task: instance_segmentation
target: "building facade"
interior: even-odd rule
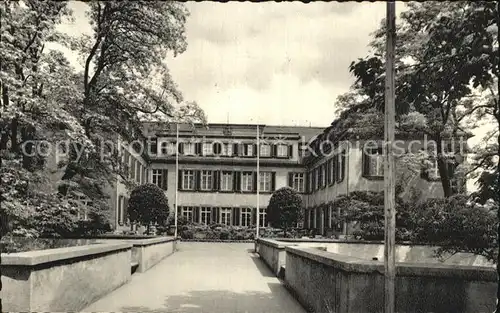
[[[260,226],[267,225],[266,209],[273,191],[288,185],[296,190],[303,197],[304,211],[304,227],[315,230],[317,234],[325,235],[333,231],[346,232],[345,226],[334,225],[332,214],[341,209],[333,206],[336,198],[354,191],[383,191],[383,157],[380,142],[365,139],[360,140],[354,129],[339,139],[333,127],[328,128],[237,124],[215,124],[201,125],[179,124],[179,145],[176,144],[176,124],[146,123],[144,127],[145,144],[139,152],[124,144],[122,160],[129,168],[129,178],[140,184],[148,182],[158,185],[166,193],[172,214],[175,206],[175,192],[178,187],[177,200],[178,215],[197,223],[208,224],[218,223],[237,226],[254,226],[258,217]],[[406,185],[421,190],[426,197],[440,197],[443,193],[435,160],[424,172],[419,162],[411,172]],[[115,230],[129,229],[126,212],[128,197],[127,189],[119,176],[109,204],[114,208],[113,220]],[[422,144],[403,137],[401,148],[402,155],[422,151]],[[260,149],[259,166],[260,176],[257,180],[257,134],[259,134]],[[463,188],[454,179],[452,188]],[[259,208],[257,209],[257,184],[259,184]],[[178,170],[176,170],[176,154],[178,154]]]

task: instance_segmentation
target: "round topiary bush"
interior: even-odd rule
[[[151,224],[157,224],[162,226],[166,224],[169,214],[168,200],[163,190],[154,184],[149,183],[137,187],[132,191],[128,205],[128,211],[130,220],[134,222],[139,222],[148,227],[148,233]]]
[[[285,234],[290,227],[298,222],[302,215],[302,199],[298,193],[292,188],[286,186],[275,191],[271,197],[267,210],[268,214],[268,220],[273,227],[278,227],[283,229]]]

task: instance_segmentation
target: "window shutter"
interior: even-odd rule
[[[257,184],[259,180],[258,175],[257,177],[257,172],[253,172],[253,185],[252,189],[254,193],[255,192],[257,191]]]
[[[363,175],[365,176],[369,176],[370,172],[370,162],[369,157],[363,149],[362,157],[363,167]]]
[[[195,206],[194,208],[193,206],[193,219],[195,223],[199,223],[200,221],[200,208],[199,206]]]
[[[305,189],[306,193],[309,193],[310,191],[309,184],[310,176],[310,172],[306,172],[305,175],[304,179],[305,185]]]
[[[194,171],[195,179],[195,190],[197,190],[197,191],[201,189],[200,186],[201,188],[201,172],[200,170],[196,170]]]
[[[216,207],[212,207],[211,210],[211,223],[217,223],[217,209]]]
[[[235,192],[241,191],[241,172],[236,171],[234,172],[233,173],[233,188]]]
[[[125,204],[124,207],[124,211],[123,215],[124,215],[123,221],[127,221],[127,220],[129,217],[128,208],[128,204],[129,200],[126,196],[124,199]]]
[[[158,141],[157,143],[158,139],[156,138],[152,138],[150,142],[150,153],[153,155],[157,155]]]
[[[334,173],[335,171],[334,179],[337,183],[339,180],[339,157],[337,153],[334,157]]]
[[[169,170],[166,169],[162,170],[162,188],[163,190],[167,190],[168,188],[168,171]]]
[[[317,171],[318,170],[314,169],[312,171],[312,191],[315,191],[316,189],[316,178],[317,180],[316,175]]]
[[[243,146],[243,155],[246,156],[247,156],[248,152],[248,146],[249,145],[245,144]]]
[[[233,214],[232,213],[233,221],[233,225],[235,226],[239,226],[239,220],[240,222],[239,213],[239,209],[238,207],[234,207],[232,212]]]
[[[343,152],[341,157],[342,159],[341,177],[340,181],[343,181],[345,177],[346,165],[346,159],[345,152]]]
[[[200,143],[195,143],[195,154],[197,155],[201,155],[202,153],[202,144]]]
[[[288,148],[288,156],[289,158],[293,158],[293,145],[289,145]]]
[[[233,146],[233,156],[238,156],[239,154],[239,145],[238,143],[234,143]]]
[[[182,170],[178,170],[178,188],[179,190],[183,190],[183,172]]]
[[[213,180],[213,184],[212,188],[215,192],[216,191],[220,190],[219,184],[220,180],[220,171],[212,171]]]
[[[326,185],[330,184],[331,180],[331,173],[330,169],[331,165],[331,160],[328,160],[325,164],[326,168],[325,169],[326,180],[325,178]]]
[[[273,191],[273,193],[276,189],[276,172],[272,172],[271,175],[271,191]]]
[[[271,157],[276,157],[277,155],[277,145],[273,144],[272,146],[271,144]]]
[[[294,173],[290,173],[292,172],[288,173],[288,185],[289,187],[293,187],[293,181]]]
[[[213,148],[215,156],[216,155],[220,155],[221,153],[221,143],[214,143]]]

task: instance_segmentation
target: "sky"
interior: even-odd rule
[[[371,39],[370,34],[377,29],[385,15],[386,3],[320,2],[306,4],[299,2],[286,3],[268,2],[259,3],[243,2],[206,2],[188,2],[186,6],[190,12],[186,28],[188,47],[184,53],[176,57],[170,57],[166,60],[173,78],[187,101],[196,101],[205,112],[210,123],[257,123],[279,125],[328,126],[334,119],[335,101],[338,96],[348,91],[354,80],[348,70],[351,62],[368,54],[368,45]],[[74,11],[75,21],[71,24],[64,24],[63,28],[70,34],[77,35],[91,31],[84,13],[86,6],[83,2],[72,2],[70,6]],[[397,12],[403,11],[403,4],[397,3]]]

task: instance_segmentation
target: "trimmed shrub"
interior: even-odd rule
[[[289,187],[284,187],[275,191],[271,197],[267,210],[268,214],[268,220],[273,227],[278,227],[283,228],[285,233],[290,226],[297,224],[302,217],[302,199],[294,189]]]
[[[130,220],[133,222],[137,221],[148,227],[148,233],[151,224],[158,224],[162,226],[166,224],[168,217],[169,209],[167,196],[166,198],[164,191],[154,184],[149,183],[137,187],[132,191],[128,205],[128,211]]]

